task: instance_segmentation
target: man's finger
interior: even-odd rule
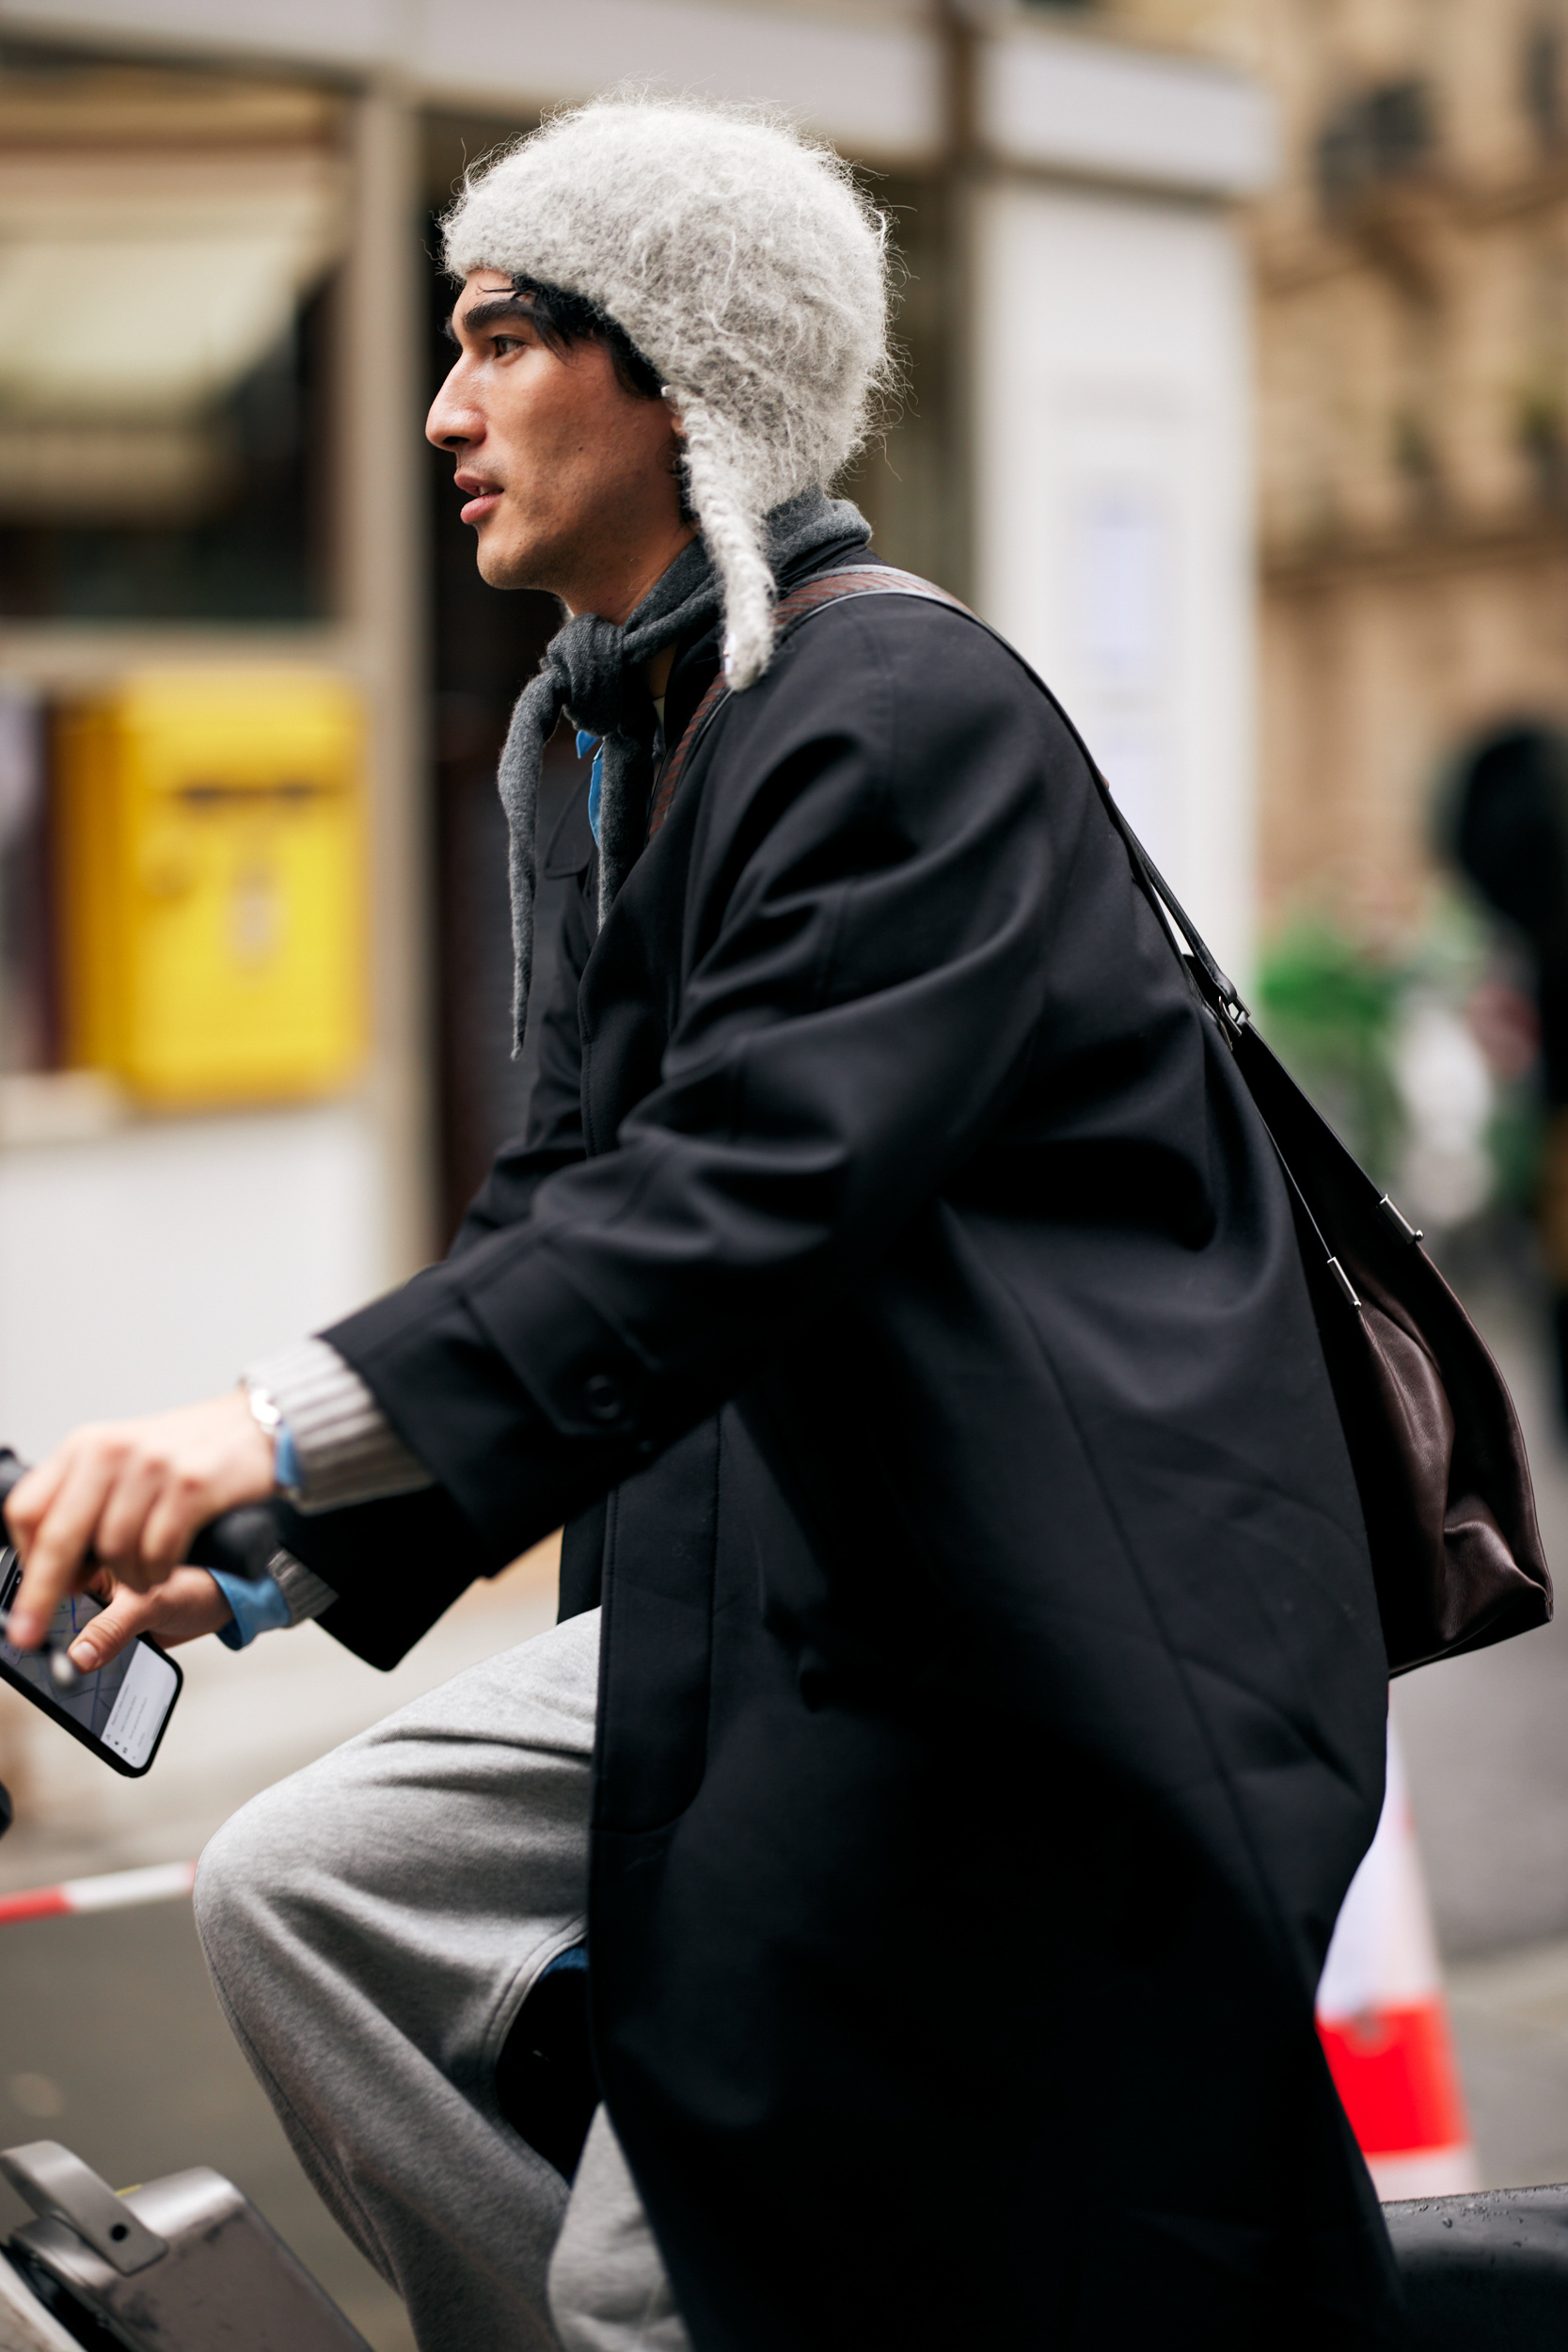
[[[85,1674],[113,1661],[136,1635],[153,1635],[166,1649],[215,1632],[231,1620],[232,1611],[220,1587],[206,1570],[182,1565],[150,1592],[139,1592],[103,1571],[92,1579],[90,1590],[104,1604],[103,1613],[82,1628],[71,1645],[71,1659]]]
[[[68,1456],[66,1449],[60,1448],[24,1473],[8,1494],[3,1510],[11,1539],[24,1547],[30,1540],[57,1492],[66,1470]]]
[[[101,1669],[118,1656],[147,1626],[150,1612],[145,1597],[121,1587],[110,1603],[70,1644],[70,1661],[84,1674]]]
[[[114,1471],[100,1453],[75,1456],[69,1464],[64,1480],[27,1549],[21,1585],[10,1613],[8,1638],[19,1648],[33,1649],[44,1639],[59,1603],[79,1584],[81,1572]]]

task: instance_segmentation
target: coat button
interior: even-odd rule
[[[594,1420],[608,1423],[622,1418],[625,1407],[623,1390],[619,1382],[609,1374],[599,1373],[591,1375],[584,1381],[582,1393],[587,1411]]]

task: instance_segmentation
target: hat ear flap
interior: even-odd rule
[[[776,590],[764,545],[762,506],[753,479],[755,462],[737,435],[705,404],[673,390],[670,398],[679,413],[684,438],[689,501],[720,580],[723,595],[724,674],[732,691],[744,691],[767,670],[773,649],[772,610]]]

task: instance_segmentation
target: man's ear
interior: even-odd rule
[[[684,422],[677,405],[677,395],[673,387],[663,386],[659,394],[669,412],[673,437],[667,453],[667,468],[670,478],[676,483],[680,502],[680,519],[683,524],[695,525],[699,518],[688,501],[684,453],[686,436]]]

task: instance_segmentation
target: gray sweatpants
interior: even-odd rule
[[[651,2230],[605,2111],[598,2110],[573,2189],[507,2125],[495,2101],[495,2064],[522,2003],[549,1962],[583,1935],[599,1617],[593,1612],[473,1668],[251,1802],[208,1845],[197,1878],[197,1920],[222,2007],[303,2165],[339,2223],[405,2301],[421,2352],[688,2352],[689,2344]]]

